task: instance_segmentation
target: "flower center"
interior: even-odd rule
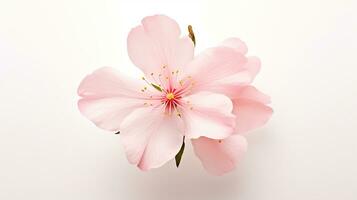
[[[169,93],[167,93],[166,98],[169,100],[171,100],[175,98],[175,95],[171,92]]]
[[[180,93],[179,90],[172,88],[172,89],[165,90],[161,100],[161,101],[164,106],[166,113],[171,114],[174,112],[179,116],[181,116],[180,112],[178,109],[178,107],[181,103],[181,98],[182,98]]]
[[[182,98],[191,92],[191,88],[193,87],[194,83],[191,76],[179,76],[179,70],[170,71],[166,66],[163,66],[159,74],[153,73],[155,72],[150,73],[150,79],[148,80],[144,77],[141,78],[147,84],[140,91],[148,94],[147,101],[149,102],[145,102],[144,105],[157,106],[159,102],[163,107],[166,113],[170,115],[176,113],[181,118],[181,109],[185,106],[189,106],[190,110],[193,107],[187,102],[183,102]],[[161,93],[157,93],[158,90]]]

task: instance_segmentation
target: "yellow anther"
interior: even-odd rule
[[[155,75],[153,74],[155,73],[151,73],[151,76]]]
[[[145,80],[145,77],[142,77],[142,80]]]
[[[174,94],[172,93],[168,93],[166,96],[167,99],[170,100],[175,98]]]

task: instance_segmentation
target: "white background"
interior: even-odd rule
[[[109,200],[151,200],[214,199],[235,200],[239,199],[256,200],[299,200],[303,199],[322,200],[357,200],[357,1],[343,0],[251,1],[179,1],[175,3],[167,1],[96,1],[0,0],[0,199],[9,200],[75,199],[96,200],[102,199]],[[126,37],[130,29],[140,23],[141,18],[157,13],[169,15],[177,20],[183,29],[189,24],[193,25],[198,42],[197,51],[213,46],[227,37],[238,36],[248,44],[249,54],[259,56],[263,62],[262,70],[255,82],[256,86],[272,97],[274,114],[267,125],[253,132],[248,136],[249,150],[237,170],[222,177],[209,176],[203,169],[199,161],[193,156],[191,147],[187,148],[179,170],[171,162],[161,168],[144,173],[128,163],[119,141],[119,136],[101,130],[81,116],[76,106],[77,99],[76,90],[80,81],[85,75],[102,66],[112,66],[129,75],[138,76],[135,68],[129,61],[126,51]]]

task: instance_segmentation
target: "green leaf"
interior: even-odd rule
[[[181,160],[182,156],[184,152],[185,144],[184,139],[183,137],[183,142],[181,147],[179,151],[176,155],[175,158],[177,168],[178,167],[179,167]]]

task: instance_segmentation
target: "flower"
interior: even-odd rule
[[[78,89],[78,94],[81,98],[78,102],[78,106],[81,113],[99,127],[106,130],[120,132],[120,137],[127,157],[130,163],[137,165],[140,169],[145,170],[159,167],[175,157],[184,146],[185,140],[191,140],[196,154],[207,171],[213,174],[220,175],[233,169],[241,156],[246,151],[247,143],[243,133],[262,125],[268,120],[272,113],[272,109],[266,105],[270,101],[268,97],[250,85],[260,68],[260,62],[258,58],[245,56],[247,48],[243,42],[236,38],[227,39],[219,46],[205,50],[194,58],[194,38],[192,27],[189,28],[190,36],[181,37],[180,28],[174,20],[161,14],[144,18],[142,24],[132,29],[128,35],[127,46],[129,57],[136,66],[142,70],[145,76],[137,79],[126,77],[114,69],[109,67],[100,68],[84,78]]]

